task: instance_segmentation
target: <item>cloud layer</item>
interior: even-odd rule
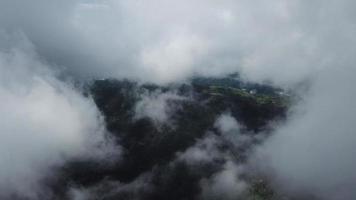
[[[59,1],[35,0],[25,2],[20,0],[1,0],[0,5],[0,132],[2,139],[0,150],[0,186],[3,191],[18,192],[29,197],[36,197],[33,188],[42,179],[43,172],[74,156],[84,155],[88,148],[93,148],[103,141],[103,128],[99,113],[91,100],[82,96],[72,85],[57,78],[70,76],[77,80],[92,78],[125,78],[162,83],[181,81],[195,75],[222,75],[237,71],[246,79],[260,82],[268,80],[279,86],[293,88],[299,83],[310,80],[310,90],[303,94],[304,101],[295,107],[286,124],[277,128],[276,132],[257,153],[258,159],[269,159],[268,165],[276,175],[276,185],[287,185],[285,189],[292,192],[308,190],[323,198],[338,199],[351,199],[356,197],[354,171],[356,163],[354,158],[356,138],[354,131],[356,115],[356,93],[352,86],[355,81],[356,16],[354,10],[356,4],[351,0],[329,1],[277,0],[272,2],[263,0],[227,0],[165,1],[161,0],[143,1],[127,1],[63,0]],[[166,118],[164,109],[159,106],[158,120]],[[150,97],[142,107],[150,108]]]
[[[356,72],[355,68],[346,68],[332,70],[321,74],[305,102],[298,105],[294,114],[290,116],[290,120],[286,124],[279,128],[276,132],[259,150],[259,156],[263,155],[262,165],[265,169],[272,168],[273,174],[277,174],[277,180],[278,184],[287,182],[288,184],[283,186],[279,185],[279,187],[291,192],[307,191],[316,195],[321,195],[321,199],[351,199],[356,197],[355,189],[355,184],[356,178],[353,172],[356,166],[355,151],[354,146],[356,142],[356,138],[354,127],[356,116],[356,94],[352,85],[356,80],[353,74]]]
[[[105,138],[105,128],[101,116],[92,100],[86,98],[69,83],[59,81],[45,63],[41,62],[38,56],[33,50],[33,46],[22,36],[12,37],[11,41],[16,41],[17,45],[0,52],[0,135],[1,139],[0,146],[0,198],[9,198],[13,195],[34,199],[50,199],[50,191],[46,190],[42,182],[52,176],[55,167],[60,167],[64,162],[74,158],[103,158],[115,149]]]
[[[347,17],[344,11],[353,6],[351,1],[344,0],[334,5],[330,2],[317,1],[311,4],[296,0],[286,2],[281,0],[270,2],[259,0],[252,1],[242,0],[235,1],[227,0],[217,2],[213,0],[181,1],[119,1],[111,0],[103,1],[85,0],[51,2],[40,0],[28,2],[3,0],[0,4],[1,10],[0,26],[8,31],[21,30],[35,46],[40,55],[49,62],[77,77],[97,77],[132,78],[161,83],[183,80],[196,74],[205,75],[220,75],[238,71],[250,79],[261,81],[269,79],[279,84],[293,84],[310,77],[320,69],[329,59],[325,56],[331,51],[327,49],[337,47],[335,39],[339,27],[348,28],[341,33],[350,35],[352,14]],[[338,24],[341,19],[343,24]]]

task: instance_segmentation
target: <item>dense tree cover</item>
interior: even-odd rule
[[[207,163],[192,167],[181,161],[176,159],[178,152],[183,152],[207,134],[212,134],[217,136],[221,134],[214,125],[215,121],[221,114],[228,113],[241,124],[241,133],[246,135],[268,134],[270,123],[284,118],[288,106],[289,96],[282,94],[282,90],[265,85],[245,83],[235,77],[219,78],[195,78],[191,82],[183,84],[176,84],[163,87],[151,84],[141,84],[125,80],[99,80],[92,83],[89,87],[88,94],[92,96],[96,104],[102,113],[108,130],[118,145],[122,146],[124,153],[116,163],[110,165],[86,160],[72,161],[61,170],[63,180],[58,180],[62,185],[63,190],[73,186],[94,188],[98,185],[109,184],[114,181],[123,184],[130,184],[148,173],[150,189],[140,191],[139,198],[136,191],[127,190],[113,193],[108,186],[95,190],[103,196],[98,199],[133,199],[137,198],[146,199],[198,199],[201,192],[200,182],[203,178],[207,178],[219,171],[225,162],[224,158],[218,159],[212,163]],[[171,98],[166,100],[167,106],[171,108],[167,122],[158,123],[150,117],[135,118],[135,108],[138,102],[147,95],[170,93],[183,98]],[[237,150],[230,147],[228,140],[219,144],[218,148],[223,152],[237,152],[237,156],[234,162],[244,162],[243,152],[249,149],[248,145]],[[261,195],[269,199],[273,192],[260,182],[255,182],[250,190],[256,198]]]

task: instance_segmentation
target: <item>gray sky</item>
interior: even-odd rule
[[[99,1],[58,1],[50,2],[42,0],[23,1],[15,0],[0,1],[1,16],[0,25],[10,32],[21,32],[36,46],[36,50],[42,58],[78,77],[96,76],[103,77],[129,77],[161,83],[183,80],[195,74],[210,75],[218,75],[233,72],[238,70],[250,79],[259,80],[271,79],[278,84],[294,84],[316,73],[321,69],[327,60],[324,56],[330,47],[335,48],[334,40],[340,35],[339,28],[345,34],[353,29],[352,1],[342,0],[337,3],[330,1],[316,1],[310,2],[294,0],[290,1],[278,0],[272,2],[263,0],[248,1],[244,0],[233,1],[227,0],[164,1],[160,0],[144,1],[113,0]]]

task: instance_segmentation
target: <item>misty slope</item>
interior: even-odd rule
[[[176,1],[156,0],[30,0],[0,0],[0,200],[68,200],[125,199],[235,200],[239,199],[254,200],[356,200],[356,91],[354,86],[356,81],[356,0],[329,1],[275,0],[180,0]],[[236,72],[248,83],[239,80],[237,74],[224,78],[196,78],[201,77],[219,77]],[[269,82],[273,86],[291,90],[288,92],[268,86]]]
[[[209,199],[211,195],[202,196],[202,180],[212,177],[221,172],[228,163],[243,163],[246,159],[245,152],[249,151],[250,146],[261,141],[258,136],[264,137],[269,131],[269,124],[285,118],[289,97],[280,90],[264,85],[245,83],[233,77],[219,79],[205,78],[195,78],[188,84],[173,85],[164,87],[146,84],[142,85],[134,82],[113,80],[98,80],[89,85],[88,94],[92,95],[99,109],[103,113],[108,129],[117,142],[123,147],[124,152],[119,162],[112,165],[87,161],[74,161],[66,165],[62,171],[64,179],[62,184],[67,186],[63,187],[60,191],[70,188],[83,188],[89,199]],[[254,183],[254,179],[245,177],[251,186],[249,197],[261,195],[268,199],[273,194],[262,181]],[[205,161],[199,161],[195,164],[190,163],[189,159],[185,159],[184,155],[193,156],[196,152],[188,153],[196,148],[205,151],[212,151],[207,154],[213,160]],[[227,116],[227,126],[233,138],[224,137],[226,130],[215,122],[222,116]],[[248,139],[235,144],[233,140],[239,137]],[[234,126],[229,128],[231,119]]]

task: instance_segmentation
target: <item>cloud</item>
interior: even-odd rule
[[[224,133],[229,132],[239,132],[240,128],[240,126],[236,120],[229,114],[223,114],[217,119],[215,123],[215,127],[217,127],[220,131]]]
[[[202,193],[202,199],[227,199],[229,200],[236,199],[243,197],[246,193],[249,186],[248,183],[238,177],[242,175],[244,170],[242,166],[237,165],[231,161],[227,161],[224,165],[222,170],[214,175],[209,179],[204,179],[201,181]]]
[[[72,86],[57,79],[55,73],[81,80],[90,77],[105,77],[137,79],[159,83],[180,81],[195,75],[222,75],[237,71],[246,79],[261,82],[267,80],[282,87],[293,87],[299,83],[310,79],[311,89],[304,96],[304,102],[297,106],[286,125],[277,128],[276,133],[262,148],[278,178],[277,182],[290,188],[311,190],[326,198],[351,199],[355,197],[353,169],[356,162],[353,158],[355,139],[353,129],[355,118],[355,93],[353,88],[355,69],[355,2],[351,0],[329,1],[318,0],[311,2],[299,0],[284,1],[246,0],[227,0],[165,1],[161,0],[143,1],[121,1],[67,0],[57,1],[35,0],[31,1],[1,0],[0,4],[1,52],[0,61],[1,135],[5,138],[0,160],[11,173],[0,173],[10,184],[0,183],[9,189],[14,188],[29,196],[33,195],[27,187],[36,184],[19,181],[27,177],[36,182],[38,170],[60,163],[62,156],[71,157],[85,151],[84,139],[102,128],[99,115],[92,101],[81,96]],[[157,113],[152,116],[159,120],[166,119],[165,110],[158,106]],[[18,139],[27,136],[31,139],[21,141],[23,145],[17,145]],[[13,168],[12,162],[26,168]],[[16,39],[18,34],[28,39]],[[233,122],[227,118],[226,127]],[[12,187],[21,182],[21,187]],[[60,129],[53,130],[54,125]]]
[[[238,71],[249,79],[259,81],[269,79],[278,84],[288,85],[297,83],[317,72],[328,59],[324,57],[324,43],[318,37],[325,32],[310,25],[316,23],[328,26],[328,22],[318,18],[321,9],[317,9],[320,0],[313,4],[306,4],[299,0],[287,1],[279,0],[271,2],[260,0],[251,1],[243,0],[234,1],[224,0],[219,2],[198,0],[193,2],[187,0],[166,2],[161,0],[145,1],[119,1],[111,0],[103,1],[85,0],[48,2],[43,0],[36,0],[29,2],[4,0],[0,4],[1,14],[0,26],[8,31],[21,30],[35,46],[41,57],[75,77],[87,78],[92,77],[132,78],[159,83],[182,81],[194,75],[218,76]],[[349,1],[343,0],[340,5],[347,4]],[[315,7],[315,13],[308,7]],[[311,20],[306,20],[304,16],[309,16]]]
[[[277,130],[275,134],[258,150],[258,155],[263,158],[261,162],[265,169],[272,168],[272,173],[276,175],[278,184],[288,183],[281,187],[294,192],[307,191],[319,196],[323,199],[351,199],[356,197],[355,189],[355,182],[356,178],[353,172],[356,166],[355,151],[354,147],[356,140],[356,136],[354,132],[354,125],[356,117],[355,103],[356,97],[355,90],[352,89],[352,83],[356,80],[353,75],[356,71],[353,67],[351,68],[345,68],[326,71],[319,76],[306,101],[298,106],[288,122]]]
[[[315,37],[317,49],[313,49],[311,58],[316,59],[316,63],[309,61],[304,66],[316,65],[318,69],[312,76],[310,91],[303,93],[303,101],[294,107],[286,124],[277,128],[276,132],[257,153],[258,157],[263,160],[259,163],[264,170],[269,169],[279,187],[292,193],[309,192],[323,199],[352,199],[356,197],[355,188],[355,177],[353,172],[356,162],[353,156],[355,152],[353,147],[356,141],[356,135],[353,130],[356,117],[355,102],[356,94],[352,86],[356,79],[354,75],[356,71],[354,52],[355,40],[350,34],[356,31],[354,24],[356,19],[354,12],[350,8],[355,6],[354,1],[343,1],[324,4],[318,1],[304,8],[301,1],[299,6],[305,9],[305,19],[300,21],[304,30]]]
[[[249,190],[251,187],[251,183],[244,179],[249,172],[249,170],[239,159],[244,153],[240,147],[244,146],[243,149],[248,150],[254,137],[246,135],[242,135],[240,131],[240,125],[228,112],[219,116],[215,122],[215,126],[218,130],[220,134],[208,133],[203,138],[198,140],[193,146],[189,147],[186,151],[177,154],[177,161],[183,161],[193,170],[200,171],[204,171],[204,166],[208,166],[213,173],[201,177],[199,181],[199,186],[201,189],[199,196],[200,199],[233,199],[246,198],[250,195]]]
[[[156,78],[155,82],[162,83],[166,83],[172,81],[181,81],[191,76],[192,72],[194,74],[193,67],[197,59],[208,52],[209,46],[208,42],[202,38],[198,36],[194,36],[194,33],[176,33],[161,41],[159,45],[155,45],[152,47],[145,48],[142,53],[141,57],[143,69],[148,71],[152,71],[152,75]]]
[[[146,196],[151,193],[154,186],[152,183],[152,175],[150,171],[141,175],[131,182],[127,183],[123,183],[115,181],[104,180],[97,184],[93,186],[86,188],[80,188],[74,187],[69,190],[68,194],[70,199],[75,200],[91,200],[104,198],[105,199],[137,199],[137,200],[141,199],[145,199]]]
[[[260,133],[257,135],[252,135],[249,133],[243,130],[243,126],[238,123],[234,117],[232,117],[230,113],[224,113],[219,116],[215,122],[214,126],[218,129],[221,134],[221,136],[225,141],[231,145],[231,150],[236,152],[240,156],[243,154],[247,154],[251,153],[249,151],[252,146],[258,141],[262,141],[265,137],[264,133]],[[235,150],[235,149],[239,149],[240,150]],[[243,152],[243,151],[247,151],[248,152]]]
[[[138,101],[135,106],[135,114],[134,118],[139,119],[147,117],[153,120],[157,126],[164,124],[168,124],[173,125],[172,123],[171,116],[176,109],[178,109],[176,104],[171,105],[173,101],[179,101],[186,100],[186,98],[182,96],[177,95],[174,91],[165,92],[159,91],[161,90],[157,90],[153,92],[149,92],[141,94],[141,100]]]
[[[219,151],[218,146],[221,146],[221,142],[216,136],[212,134],[207,134],[209,135],[199,140],[192,146],[183,152],[181,152],[177,153],[177,160],[179,161],[183,161],[189,165],[192,166],[197,166],[197,165],[213,163],[215,161],[224,159],[225,157],[224,153]]]
[[[53,72],[40,59],[33,50],[33,46],[24,37],[18,36],[17,45],[9,49],[0,51],[0,133],[1,140],[0,145],[0,198],[9,198],[13,195],[31,199],[49,199],[51,194],[41,182],[45,179],[51,178],[55,168],[61,166],[64,162],[74,158],[103,158],[116,149],[106,140],[103,120],[95,105],[91,99],[85,97],[70,84],[58,80]]]

